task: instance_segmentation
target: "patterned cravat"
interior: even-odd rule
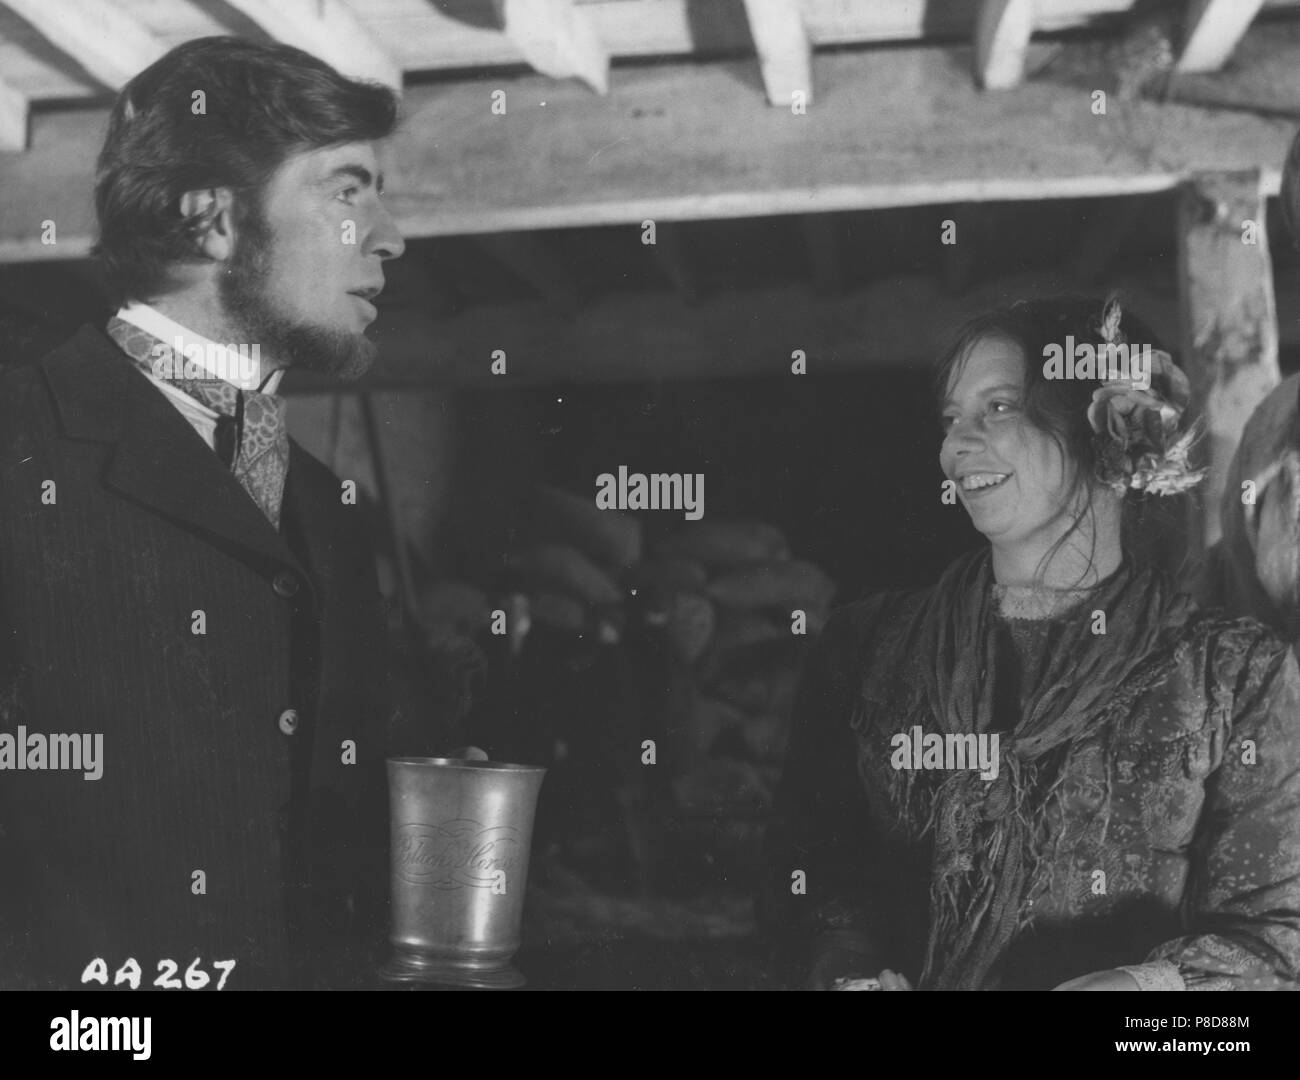
[[[289,459],[288,432],[284,421],[285,403],[284,398],[252,390],[241,390],[231,383],[215,378],[196,380],[172,378],[167,381],[219,414],[215,440],[217,452],[274,527],[279,528],[281,506]],[[106,332],[136,365],[151,375],[157,375],[155,366],[162,349],[172,352],[171,347],[145,331],[114,316],[107,325]]]

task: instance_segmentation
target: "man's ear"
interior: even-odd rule
[[[230,258],[234,249],[234,226],[232,217],[233,197],[229,188],[214,188],[190,191],[183,194],[180,201],[180,211],[188,226],[197,254],[216,262],[223,262]]]

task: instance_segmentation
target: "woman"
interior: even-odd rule
[[[1220,508],[1221,540],[1210,550],[1195,584],[1197,599],[1235,614],[1249,614],[1273,628],[1300,650],[1300,492],[1300,373],[1283,380],[1257,407],[1246,424],[1229,468]],[[1253,499],[1242,499],[1247,484]]]
[[[803,980],[823,988],[843,977],[878,977],[884,989],[1294,989],[1300,970],[1300,670],[1286,645],[1258,623],[1197,611],[1158,569],[1142,564],[1122,527],[1131,503],[1187,489],[1200,477],[1187,467],[1186,380],[1163,353],[1151,352],[1151,386],[1139,379],[1060,378],[1057,349],[1150,343],[1117,304],[1069,299],[1016,304],[967,325],[941,365],[942,470],[988,546],[955,561],[930,590],[878,594],[843,609],[828,623],[804,678],[787,766],[768,838],[788,928],[799,932]]]

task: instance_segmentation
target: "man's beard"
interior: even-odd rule
[[[248,344],[258,343],[261,352],[283,367],[294,367],[351,381],[368,372],[377,355],[377,346],[362,333],[353,333],[291,320],[276,309],[268,300],[271,271],[271,235],[259,208],[254,208],[244,221],[227,272],[220,277],[219,293],[231,327],[241,333]]]

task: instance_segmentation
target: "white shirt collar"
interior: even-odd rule
[[[263,379],[260,369],[260,345],[239,343],[232,347],[218,344],[186,328],[151,306],[140,302],[131,302],[117,311],[117,317],[152,335],[173,348],[176,355],[191,359],[206,372],[243,390],[260,390],[264,393],[275,394],[284,373],[283,369],[278,369]]]

